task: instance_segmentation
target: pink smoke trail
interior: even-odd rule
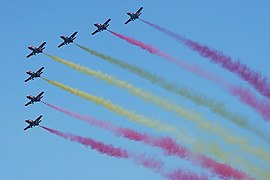
[[[215,161],[207,157],[193,153],[190,150],[183,146],[178,145],[176,141],[169,137],[157,137],[149,135],[145,133],[140,133],[128,128],[121,128],[114,125],[110,123],[99,120],[70,111],[48,103],[42,102],[46,105],[56,110],[66,114],[75,118],[96,126],[113,132],[116,136],[120,136],[136,141],[144,142],[145,144],[149,145],[163,149],[166,155],[175,155],[179,157],[190,161],[194,164],[198,165],[209,170],[214,174],[222,178],[228,179],[232,178],[239,179],[252,179],[248,175],[227,165]]]
[[[253,179],[247,175],[246,174],[227,165],[222,163],[217,162],[203,155],[193,153],[188,149],[185,147],[178,145],[172,138],[168,137],[154,137],[146,134],[142,134],[133,130],[129,129],[120,129],[119,131],[121,132],[124,137],[137,141],[142,141],[147,144],[156,147],[158,147],[164,150],[164,152],[168,155],[175,155],[181,158],[188,160],[194,164],[198,165],[204,168],[209,170],[214,174],[220,177],[221,178],[228,179],[232,178],[239,179]]]
[[[247,82],[252,86],[261,94],[269,99],[270,99],[270,82],[266,77],[255,71],[251,69],[245,64],[243,64],[239,61],[237,61],[233,62],[232,58],[223,54],[222,52],[212,49],[204,45],[199,44],[199,43],[186,38],[182,36],[163,27],[161,27],[153,23],[140,19],[141,21],[173,38],[177,41],[182,43],[186,45],[192,49],[193,50],[197,52],[203,57],[205,57],[209,59],[214,63],[221,65],[221,67],[226,69],[235,74],[243,80]]]
[[[248,89],[245,89],[241,87],[237,86],[231,86],[230,90],[232,94],[239,97],[242,102],[244,102],[249,105],[255,109],[260,112],[260,113],[266,121],[270,122],[270,104],[269,102],[265,100],[261,100],[253,93]]]
[[[139,41],[134,39],[112,31],[108,30],[110,32],[116,36],[126,41],[143,49],[149,52],[150,53],[157,55],[171,62],[175,63],[179,66],[189,71],[207,79],[214,82],[229,91],[232,95],[237,96],[240,101],[246,104],[251,107],[259,113],[266,121],[270,120],[268,117],[267,112],[263,109],[263,106],[255,106],[250,103],[249,103],[242,98],[245,94],[241,93],[242,92],[236,93],[232,93],[231,86],[228,82],[226,82],[216,74],[211,74],[194,65],[189,64],[184,62],[169,55],[152,46]],[[253,96],[253,101],[255,102],[259,102],[258,98],[254,97]],[[238,87],[241,88],[243,87]]]
[[[106,30],[108,31],[114,35],[128,42],[145,50],[152,54],[154,54],[167,60],[173,63],[174,63],[182,68],[183,68],[198,75],[206,78],[210,80],[220,84],[224,84],[225,82],[220,79],[217,74],[212,74],[203,70],[195,65],[189,64],[181,60],[171,56],[168,54],[164,52],[163,52],[157,48],[139,41],[127,36],[125,36],[119,33],[114,32],[110,30]]]
[[[122,148],[117,148],[110,144],[108,145],[90,138],[88,138],[68,133],[61,132],[57,130],[42,126],[39,126],[42,128],[46,130],[51,133],[68,140],[80,143],[81,144],[91,148],[103,154],[107,154],[107,155],[118,158],[129,159],[136,163],[141,165],[154,171],[155,172],[160,174],[165,177],[173,180],[180,179],[188,178],[192,180],[197,180],[206,179],[208,178],[204,175],[198,176],[197,174],[188,172],[185,172],[180,169],[175,170],[170,172],[165,172],[164,169],[164,162],[163,162],[152,157],[153,158],[148,158],[143,154],[138,154],[134,153]]]

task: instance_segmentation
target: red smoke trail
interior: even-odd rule
[[[195,65],[189,64],[179,59],[173,57],[163,52],[157,48],[152,46],[136,40],[130,37],[125,36],[119,33],[114,32],[109,30],[106,31],[108,31],[114,35],[128,42],[145,50],[152,54],[158,55],[158,56],[163,58],[169,61],[174,63],[179,66],[200,76],[204,77],[219,84],[224,84],[224,83],[216,74],[212,74],[203,70]]]
[[[193,153],[190,150],[183,146],[178,145],[176,141],[169,137],[157,137],[149,135],[145,133],[140,133],[128,128],[121,128],[114,125],[110,123],[99,120],[86,116],[81,115],[77,113],[64,109],[48,103],[42,102],[46,105],[54,109],[78,119],[107,130],[113,132],[116,136],[120,136],[136,141],[144,142],[145,144],[149,145],[163,149],[166,155],[175,155],[179,157],[190,161],[194,164],[198,165],[209,170],[214,174],[219,176],[222,178],[248,179],[252,179],[247,175],[225,164],[219,163],[207,157]]]
[[[200,54],[203,57],[205,57],[209,59],[213,62],[220,65],[224,68],[234,73],[239,77],[250,84],[252,86],[260,93],[264,96],[270,99],[270,83],[268,79],[264,76],[257,72],[251,69],[245,64],[243,64],[239,61],[237,61],[233,62],[232,58],[223,54],[222,52],[212,49],[204,45],[199,44],[199,43],[186,38],[180,35],[165,28],[141,19],[143,22],[160,31],[173,38],[179,42],[183,43]]]
[[[245,89],[241,87],[235,86],[234,88],[233,85],[230,89],[232,94],[233,94],[239,97],[242,102],[244,102],[249,105],[255,109],[260,112],[260,113],[266,121],[270,122],[270,104],[269,102],[265,100],[261,100],[253,93],[248,89]]]
[[[260,105],[255,106],[250,103],[249,102],[244,100],[243,96],[245,96],[246,95],[241,92],[235,93],[232,92],[231,85],[223,80],[217,75],[211,74],[194,65],[189,64],[184,62],[169,55],[152,46],[136,40],[130,37],[125,36],[121,34],[108,30],[110,32],[116,36],[132,44],[142,48],[143,49],[153,54],[155,54],[171,62],[175,63],[179,66],[189,71],[205,78],[211,81],[213,81],[217,84],[221,86],[226,88],[231,94],[238,97],[240,101],[248,105],[260,113],[265,120],[270,120],[270,118],[268,118],[268,112],[265,111],[263,107],[265,107]],[[258,101],[256,97],[253,97],[253,101],[259,103],[259,99]],[[243,87],[239,87],[237,88],[241,88]]]
[[[164,164],[163,162],[152,157],[153,158],[148,158],[143,154],[138,154],[130,152],[128,150],[121,148],[117,148],[110,144],[108,145],[101,142],[96,141],[93,139],[80,136],[69,133],[60,132],[60,131],[42,126],[39,126],[51,133],[68,140],[77,142],[88,147],[90,147],[95,150],[103,154],[106,154],[110,156],[118,158],[129,159],[136,163],[141,165],[152,170],[157,173],[158,173],[167,178],[175,180],[178,179],[183,179],[187,177],[193,180],[207,179],[205,175],[198,176],[195,173],[185,172],[179,169],[174,171],[168,172],[164,172]]]
[[[142,134],[138,132],[134,131],[130,129],[121,129],[120,131],[124,137],[134,140],[138,141],[142,141],[147,144],[157,147],[162,148],[168,156],[169,155],[175,155],[179,157],[190,161],[194,164],[198,165],[209,170],[216,175],[222,178],[228,179],[232,178],[239,179],[253,179],[244,173],[237,170],[225,164],[220,163],[213,160],[203,155],[193,153],[188,149],[184,147],[177,144],[174,140],[169,137],[154,137],[146,134]]]

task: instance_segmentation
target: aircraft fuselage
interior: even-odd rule
[[[34,52],[32,53],[35,55],[39,53],[43,53],[42,52],[45,48],[46,47],[40,48],[39,48],[32,46],[27,47]]]
[[[141,13],[135,14],[137,13],[127,13],[130,17],[133,22],[135,19],[138,19]]]
[[[67,44],[72,43],[75,38],[76,37],[70,38],[66,36],[61,36],[62,40],[63,39],[65,44]]]

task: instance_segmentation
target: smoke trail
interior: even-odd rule
[[[270,81],[264,76],[262,74],[251,69],[245,64],[241,63],[239,60],[234,62],[232,61],[231,57],[224,55],[223,53],[216,50],[211,49],[208,47],[188,39],[186,39],[185,44],[189,47],[196,51],[202,56],[208,58],[213,62],[217,64],[221,65],[221,67],[226,69],[235,74],[243,80],[247,82],[252,86],[262,95],[270,99]]]
[[[154,54],[167,60],[174,63],[179,66],[200,76],[204,77],[213,81],[220,84],[224,84],[225,82],[221,80],[218,76],[219,75],[212,74],[201,69],[195,65],[189,64],[179,59],[173,57],[152,46],[136,40],[130,37],[125,36],[119,33],[114,32],[109,30],[106,31],[108,31],[114,35],[126,41],[147,51],[152,54]]]
[[[208,123],[207,122],[207,120],[202,118],[199,114],[197,114],[194,112],[186,109],[182,107],[181,106],[160,97],[156,96],[149,92],[136,87],[133,85],[125,81],[121,80],[118,79],[110,75],[103,73],[99,71],[95,71],[90,69],[60,58],[44,53],[45,54],[51,58],[74,69],[84,73],[92,76],[100,80],[106,81],[108,83],[119,87],[127,90],[132,94],[137,96],[145,100],[153,103],[159,106],[165,110],[168,110],[174,112],[179,116],[182,118],[185,118],[197,123],[200,123],[200,127],[209,126],[204,124]]]
[[[119,87],[128,90],[132,94],[140,97],[145,100],[153,103],[158,105],[165,110],[169,110],[176,113],[179,116],[193,122],[205,131],[208,132],[212,132],[216,134],[229,143],[233,145],[238,144],[244,148],[242,149],[248,150],[250,146],[248,142],[245,139],[239,138],[235,134],[234,138],[231,138],[233,133],[223,127],[222,128],[218,125],[213,125],[206,119],[197,113],[188,110],[174,103],[162,98],[156,96],[151,93],[135,87],[127,82],[123,81],[117,79],[112,76],[105,74],[99,71],[95,71],[90,69],[60,58],[47,54],[46,55],[55,60],[70,67],[79,71],[95,77],[100,80],[106,81],[107,83],[115,85]],[[245,144],[247,144],[246,146],[245,148]],[[252,151],[255,152],[255,150]]]
[[[168,60],[176,63],[182,67],[189,70],[206,78],[212,80],[220,85],[221,83],[221,79],[217,78],[213,78],[214,76],[209,74],[206,72],[195,66],[194,67],[196,68],[189,68],[194,66],[192,66],[176,59],[168,55],[153,47],[142,42],[140,42],[134,39],[115,32],[108,30],[110,32],[116,36],[132,44],[140,47],[146,50],[151,53],[156,54]],[[200,127],[210,127],[213,133],[214,132],[218,132],[215,134],[219,135],[225,139],[227,143],[234,144],[240,144],[241,147],[246,146],[243,149],[251,151],[249,153],[255,154],[256,156],[262,158],[260,159],[264,159],[266,158],[270,163],[270,158],[267,154],[269,153],[263,151],[262,149],[259,149],[255,147],[248,146],[247,144],[247,140],[234,138],[233,136],[227,136],[227,130],[220,128],[219,126],[212,128],[214,126],[207,124],[202,124],[204,123],[200,124]],[[228,90],[228,83],[222,82],[223,86],[227,88]],[[199,121],[196,123],[200,123]]]
[[[89,53],[100,58],[129,71],[149,81],[154,84],[156,84],[169,91],[186,98],[190,100],[194,103],[198,105],[207,107],[213,112],[233,122],[242,128],[244,128],[253,133],[270,144],[270,139],[268,135],[261,130],[255,125],[250,123],[246,117],[241,116],[229,111],[225,106],[225,104],[216,101],[204,95],[197,94],[186,88],[178,86],[165,80],[164,78],[157,75],[149,72],[138,67],[121,60],[111,57],[90,49],[81,45],[74,43],[75,45]],[[243,94],[237,94],[238,97],[242,95]]]
[[[260,93],[264,96],[270,99],[270,82],[266,77],[255,71],[251,69],[245,64],[243,64],[239,61],[235,61],[234,63],[231,57],[225,55],[221,52],[210,48],[204,45],[199,44],[199,43],[186,38],[180,35],[165,28],[141,19],[143,22],[173,38],[179,42],[184,44],[193,50],[197,52],[203,57],[205,57],[209,59],[214,63],[221,65],[221,67],[226,69],[235,74],[243,80],[247,82],[252,86]]]
[[[177,59],[151,46],[144,43],[131,38],[118,33],[113,32],[108,30],[108,31],[122,39],[132,44],[140,47],[143,49],[144,49],[153,54],[155,54],[168,60],[175,63],[181,67],[198,75],[212,81],[221,86],[224,88],[225,87],[229,92],[231,91],[229,86],[230,86],[228,82],[226,82],[223,80],[217,75],[211,74],[205,71],[194,65],[188,64]],[[258,112],[264,117],[267,117],[261,113],[265,111],[260,109],[255,109]],[[244,103],[248,105],[253,108],[254,110],[254,108],[255,107],[251,106],[244,101],[241,101]],[[262,106],[257,106],[257,108],[261,107]],[[242,100],[241,96],[239,99]]]
[[[95,96],[79,90],[72,88],[57,82],[42,77],[42,79],[43,79],[51,84],[56,86],[75,95],[79,96],[85,99],[93,102],[97,104],[101,105],[114,112],[120,115],[124,116],[133,121],[144,125],[148,127],[153,128],[159,131],[162,131],[170,133],[177,134],[177,131],[175,127],[164,124],[158,120],[151,119],[137,114],[135,112],[129,111],[125,109],[120,106],[114,104],[109,101],[107,101],[100,97]],[[186,142],[191,141],[186,139],[185,139],[182,140]],[[184,135],[181,132],[181,136]]]
[[[87,100],[95,102],[97,104],[101,105],[114,112],[118,114],[126,117],[132,121],[136,122],[156,130],[168,133],[175,135],[177,139],[182,143],[186,144],[190,144],[193,151],[200,153],[206,154],[210,153],[213,157],[214,156],[221,161],[225,163],[229,163],[241,166],[249,166],[250,162],[248,162],[246,158],[242,158],[239,156],[235,156],[231,158],[225,153],[221,151],[221,147],[216,143],[212,142],[207,142],[200,140],[195,141],[195,139],[182,129],[183,130],[177,130],[175,126],[170,126],[161,122],[158,120],[151,119],[127,110],[119,106],[112,103],[101,98],[70,87],[64,85],[54,81],[41,77],[43,79],[49,83],[58,87],[64,90],[81,97]],[[248,172],[254,172],[257,174],[263,174],[257,172],[257,170],[252,167],[246,167],[248,170]]]
[[[268,101],[264,100],[259,100],[256,96],[256,95],[252,93],[249,89],[244,89],[240,87],[234,87],[232,86],[231,88],[231,92],[235,95],[239,97],[241,101],[246,102],[244,103],[248,104],[255,109],[259,111],[266,121],[270,122],[270,104]]]
[[[219,163],[205,156],[193,153],[190,150],[183,146],[178,145],[174,140],[169,137],[157,137],[144,133],[137,132],[131,129],[118,127],[108,122],[101,121],[88,116],[84,116],[79,114],[48,103],[42,102],[46,105],[56,110],[66,114],[75,118],[104,129],[108,130],[112,132],[117,136],[121,136],[135,141],[139,141],[143,142],[148,145],[149,145],[163,149],[166,155],[175,155],[179,157],[184,159],[189,160],[194,164],[200,165],[202,167],[210,170],[213,174],[217,175],[221,178],[230,179],[230,178],[241,179],[252,179],[245,174],[225,164]]]
[[[131,160],[137,164],[139,164],[146,168],[148,168],[161,175],[171,179],[183,178],[187,178],[187,177],[195,180],[200,179],[206,179],[208,178],[204,175],[200,175],[186,171],[185,173],[183,170],[179,169],[177,171],[181,172],[176,174],[175,175],[175,171],[169,172],[164,172],[164,162],[158,160],[153,157],[152,158],[148,158],[143,154],[138,154],[134,153],[122,148],[117,148],[110,144],[108,145],[98,141],[96,141],[93,139],[80,136],[69,133],[60,132],[60,131],[42,126],[39,126],[42,128],[53,134],[68,140],[76,142],[95,150],[103,154],[106,154],[113,157],[127,159]]]
[[[264,156],[268,154],[267,153],[257,148],[252,147],[250,142],[245,138],[241,138],[234,134],[224,127],[222,127],[218,124],[213,124],[208,120],[203,117],[197,113],[193,112],[165,99],[158,97],[152,94],[151,93],[135,87],[131,84],[125,81],[119,80],[112,76],[103,73],[99,71],[95,71],[90,69],[71,62],[51,55],[44,53],[44,54],[57,61],[79,71],[95,77],[97,79],[106,81],[107,83],[115,85],[119,87],[128,90],[132,94],[142,98],[143,99],[158,105],[165,110],[169,110],[176,113],[179,117],[184,118],[196,124],[206,132],[212,132],[224,139],[228,144],[233,145],[237,144],[241,149],[254,154],[264,160]],[[270,163],[270,157],[269,160]]]

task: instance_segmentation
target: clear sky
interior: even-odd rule
[[[128,1],[124,0],[112,1],[107,0],[91,1],[83,0],[73,1],[69,0],[23,1],[10,0],[1,2],[1,39],[0,43],[1,53],[1,68],[2,86],[0,95],[2,104],[0,163],[0,178],[13,180],[18,179],[38,180],[57,179],[78,179],[82,180],[91,179],[164,179],[161,176],[129,160],[119,159],[102,154],[76,143],[67,141],[53,135],[37,127],[24,132],[23,129],[27,124],[23,121],[28,118],[33,119],[42,113],[43,117],[41,124],[59,130],[93,138],[100,141],[138,153],[145,153],[150,156],[155,156],[165,162],[168,169],[179,167],[196,172],[209,172],[188,162],[175,157],[165,157],[161,150],[122,138],[114,137],[110,132],[91,126],[52,109],[39,102],[24,108],[26,101],[25,95],[36,95],[41,91],[45,91],[43,101],[87,115],[108,121],[119,126],[132,128],[140,132],[147,132],[154,135],[168,135],[129,121],[124,117],[116,114],[100,106],[68,93],[39,79],[24,84],[24,80],[28,77],[25,72],[29,70],[36,70],[44,66],[44,77],[63,83],[109,100],[130,110],[143,114],[148,117],[156,118],[165,123],[174,125],[205,141],[216,141],[221,144],[231,157],[246,153],[225,144],[214,134],[209,134],[171,113],[130,94],[126,91],[78,72],[56,62],[42,54],[27,59],[26,55],[31,52],[26,48],[31,45],[37,46],[43,42],[47,42],[45,52],[112,75],[197,112],[214,122],[226,127],[252,141],[253,145],[270,151],[270,147],[251,133],[236,126],[205,108],[196,105],[188,100],[166,91],[133,74],[91,55],[72,44],[58,49],[57,45],[61,43],[60,35],[69,35],[78,30],[76,43],[123,60],[159,75],[174,83],[215,99],[226,104],[228,109],[246,117],[252,123],[265,131],[269,131],[270,125],[264,122],[262,117],[252,109],[239,101],[217,85],[177,67],[161,58],[150,54],[136,47],[129,44],[105,31],[92,36],[91,34],[96,28],[92,25],[97,22],[102,23],[108,18],[112,18],[109,29],[153,45],[172,55],[185,61],[197,65],[210,72],[217,73],[231,82],[246,87],[250,86],[232,74],[222,69],[196,53],[163,34],[151,28],[138,20],[124,26],[124,22],[129,18],[126,13],[134,11],[143,6],[141,18],[165,27],[171,30],[201,43],[222,51],[235,59],[239,59],[253,69],[270,78],[270,20],[270,1],[265,0],[235,1],[218,2],[214,0],[208,0],[201,2],[193,0],[144,1],[134,0]],[[270,166],[255,158],[249,157],[261,168],[267,168],[270,172]],[[188,144],[182,144],[188,147],[192,149]]]

